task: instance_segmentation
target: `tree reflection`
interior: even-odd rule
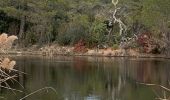
[[[168,71],[170,70],[167,65],[170,62],[166,61],[159,61],[144,59],[138,59],[116,58],[95,58],[89,57],[91,58],[85,57],[66,57],[46,58],[30,57],[32,58],[26,57],[17,58],[18,68],[22,67],[20,70],[29,74],[27,75],[21,75],[19,81],[23,84],[26,89],[26,93],[29,93],[37,89],[48,86],[53,87],[57,90],[57,97],[54,93],[49,93],[42,96],[42,94],[34,95],[31,99],[37,99],[46,100],[49,96],[52,100],[56,99],[80,100],[136,100],[149,100],[154,99],[155,95],[152,90],[151,90],[146,87],[137,84],[136,82],[151,82],[163,84],[167,87],[168,81]],[[9,98],[9,100],[15,100],[10,98]],[[22,94],[17,94],[20,96]]]

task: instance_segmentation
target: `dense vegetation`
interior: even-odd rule
[[[119,24],[113,22],[112,17],[113,12],[115,8],[111,0],[35,0],[0,0],[0,33],[6,32],[7,33],[17,35],[19,38],[19,43],[26,46],[34,44],[38,44],[57,43],[61,45],[73,45],[80,40],[84,40],[88,47],[93,47],[99,44],[106,44],[110,46],[116,47],[123,41],[122,37],[130,38],[136,35],[145,34],[149,37],[148,39],[153,41],[149,41],[148,44],[154,44],[162,52],[163,50],[168,51],[169,47],[168,48],[170,37],[170,1],[168,0],[120,0],[117,6],[121,8],[116,12],[116,17],[121,19],[121,20],[126,26],[126,31],[123,31],[123,34],[119,34]],[[143,38],[142,37],[140,45],[147,46],[142,42]],[[109,25],[111,21],[113,25]],[[139,46],[134,44],[133,44],[133,46]],[[112,29],[111,32],[108,30]],[[159,47],[163,45],[164,43],[163,47]]]

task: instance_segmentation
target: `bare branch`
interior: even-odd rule
[[[112,2],[114,5],[115,6],[120,2],[117,0],[112,0]]]
[[[3,86],[0,85],[1,88],[9,89],[10,90],[19,92],[23,92],[23,91],[11,88]]]
[[[113,14],[112,18],[114,21],[114,23],[118,23],[119,25],[120,31],[119,29],[119,34],[122,35],[124,30],[125,32],[127,29],[126,25],[123,23],[121,19],[116,17],[116,13],[117,13],[119,9],[122,9],[119,7],[117,7],[117,5],[119,1],[118,0],[114,1],[116,0],[112,0],[112,4],[113,3],[115,8]]]

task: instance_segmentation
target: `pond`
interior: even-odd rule
[[[1,89],[0,97],[5,100],[18,100],[28,94],[45,87],[53,87],[56,91],[56,93],[50,89],[40,91],[28,97],[23,100],[155,100],[155,98],[162,95],[161,89],[146,86],[139,83],[150,83],[159,84],[168,87],[170,86],[170,60],[162,59],[157,59],[135,58],[116,58],[94,57],[76,57],[62,56],[50,58],[48,57],[37,57],[19,56],[13,58],[17,61],[17,65],[16,69],[26,73],[26,74],[20,73],[17,79],[22,86],[15,82],[7,82],[11,87],[23,91],[22,93],[5,89]]]

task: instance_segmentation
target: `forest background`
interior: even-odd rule
[[[162,53],[170,55],[169,50],[170,52],[170,5],[170,0],[120,0],[116,6],[113,5],[111,0],[0,0],[0,33],[8,33],[8,35],[15,35],[19,37],[17,44],[18,47],[29,47],[33,45],[37,45],[41,46],[52,43],[57,44],[64,46],[74,46],[80,42],[84,41],[83,42],[87,48],[93,48],[98,47],[100,44],[115,48],[119,48],[121,43],[125,41],[126,43],[132,39],[135,35],[137,37],[136,42],[132,42],[122,48],[140,48],[141,52],[152,53]],[[113,17],[113,13],[117,7],[116,17],[122,21],[126,26],[126,28],[121,35],[119,23],[114,22]]]

